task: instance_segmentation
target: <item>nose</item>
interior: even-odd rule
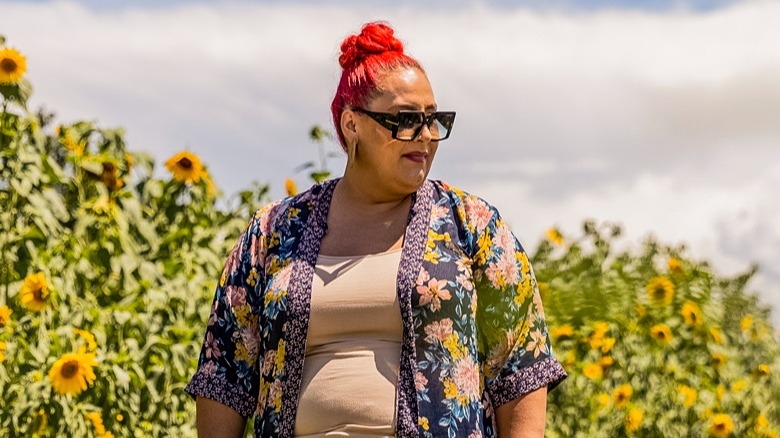
[[[417,137],[417,141],[421,141],[422,142],[427,143],[431,142],[433,137],[428,124],[427,123],[423,123],[423,125],[419,134]]]

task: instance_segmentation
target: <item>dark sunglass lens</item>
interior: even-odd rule
[[[413,128],[420,125],[422,122],[423,114],[415,112],[399,112],[398,117],[399,127],[404,128]]]
[[[446,127],[449,129],[451,128],[454,122],[454,114],[452,113],[438,113],[437,116],[437,121],[442,125]]]
[[[421,113],[411,112],[399,112],[398,117],[398,123],[397,138],[403,140],[411,140],[421,125],[423,116]]]
[[[453,124],[454,118],[451,114],[445,113],[437,113],[435,119],[429,126],[431,132],[432,140],[439,140],[447,137],[450,130]]]

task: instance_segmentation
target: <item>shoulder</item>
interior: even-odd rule
[[[497,209],[484,199],[441,180],[430,180],[434,188],[434,204],[439,205],[448,204],[459,218],[472,230],[479,232],[483,231],[490,221],[498,219],[499,215]]]
[[[319,183],[312,186],[308,189],[293,196],[280,199],[274,200],[264,205],[255,211],[250,222],[249,227],[261,234],[271,234],[275,230],[292,222],[298,222],[305,223],[305,220],[313,209],[314,202],[318,197],[323,187],[323,183]]]

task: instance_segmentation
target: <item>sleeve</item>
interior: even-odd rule
[[[483,204],[476,208],[480,220],[472,221],[474,244],[473,270],[478,302],[477,323],[479,350],[485,377],[486,389],[495,408],[523,395],[545,386],[551,390],[567,377],[562,366],[553,355],[543,308],[535,277],[524,249],[495,209],[477,198],[474,202]]]
[[[194,398],[200,396],[214,400],[233,409],[244,417],[251,417],[255,411],[259,385],[259,373],[258,358],[262,356],[260,335],[258,329],[262,303],[261,294],[265,282],[263,264],[265,249],[264,237],[260,225],[260,211],[258,211],[239,238],[227,259],[217,285],[196,372],[184,390]]]

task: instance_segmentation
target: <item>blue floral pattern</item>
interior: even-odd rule
[[[429,437],[496,437],[494,409],[507,402],[546,385],[550,390],[567,376],[559,362],[554,358],[536,281],[525,251],[494,208],[481,199],[440,181],[426,181],[413,197],[399,269],[398,293],[404,327],[397,401],[397,435]],[[269,204],[256,212],[226,261],[216,292],[197,369],[186,390],[190,395],[211,398],[230,407],[245,417],[255,416],[255,437],[293,437],[303,364],[313,271],[322,238],[327,230],[326,218],[336,180],[329,180],[293,197]]]

